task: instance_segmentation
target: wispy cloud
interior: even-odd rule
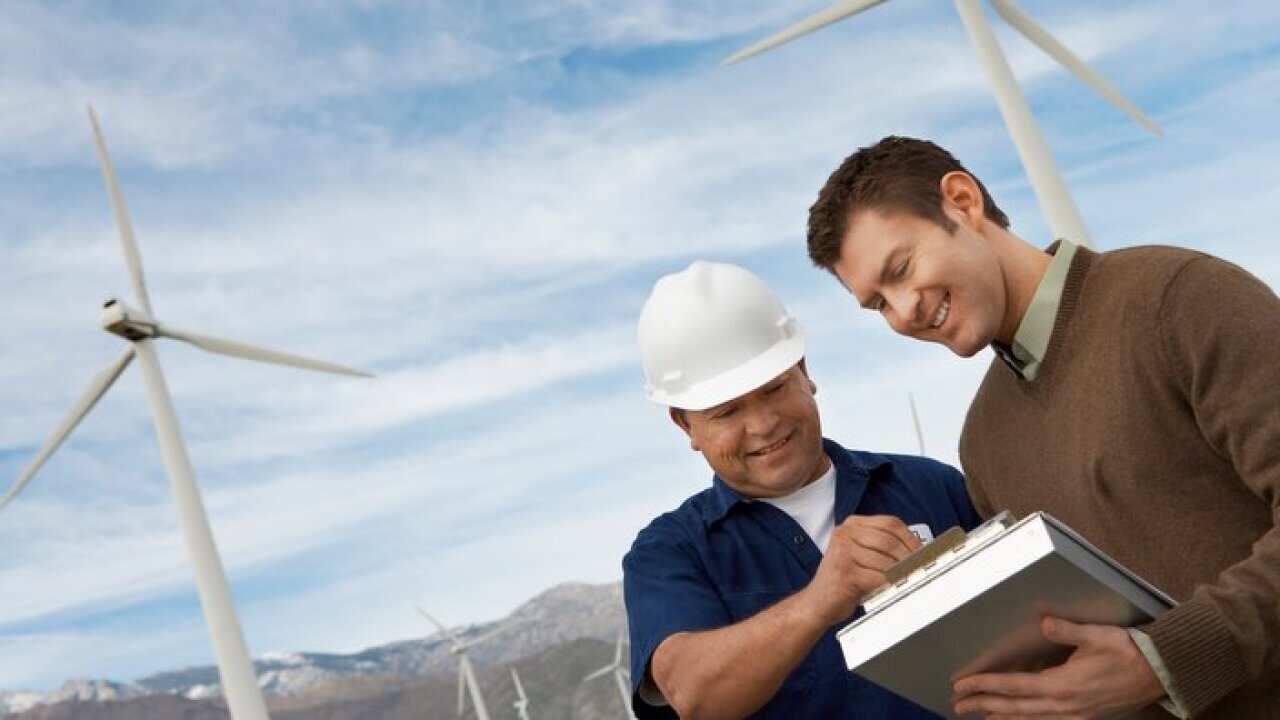
[[[82,101],[96,102],[133,213],[158,314],[175,325],[374,369],[381,378],[367,383],[254,365],[167,343],[161,353],[252,648],[345,650],[425,633],[407,607],[420,600],[459,622],[494,617],[560,579],[611,580],[636,529],[706,483],[707,471],[660,410],[642,401],[632,324],[652,279],[701,255],[748,263],[773,283],[811,332],[810,358],[829,435],[854,446],[901,452],[915,449],[905,393],[915,392],[930,452],[952,462],[965,408],[985,365],[894,337],[873,314],[861,312],[801,256],[805,211],[838,158],[890,131],[938,138],[983,177],[1029,239],[1043,238],[1044,228],[955,12],[926,3],[894,2],[743,66],[715,67],[727,52],[825,4],[539,2],[523,3],[226,4],[113,14],[92,3],[14,5],[0,22],[0,61],[7,90],[0,104],[0,278],[7,291],[0,322],[9,332],[0,357],[0,468],[12,478],[94,374],[121,350],[96,328],[96,305],[129,286],[91,150]],[[999,33],[1095,235],[1104,246],[1169,241],[1217,251],[1273,279],[1280,273],[1269,236],[1279,180],[1268,108],[1275,103],[1274,38],[1280,12],[1266,3],[1203,15],[1203,4],[1026,3],[1026,9],[1166,125],[1168,140],[1151,141],[1023,40]],[[127,678],[210,657],[137,372],[130,370],[0,523],[0,586],[24,590],[0,596],[0,658],[31,657],[33,662],[0,664],[3,685],[49,687],[74,674]]]

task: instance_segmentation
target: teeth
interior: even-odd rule
[[[950,297],[947,295],[938,309],[933,320],[931,327],[934,328],[940,327],[945,321],[949,312],[950,304]]]

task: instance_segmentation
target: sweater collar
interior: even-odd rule
[[[1081,251],[1088,250],[1066,240],[1058,240],[1044,250],[1053,257],[1017,329],[1011,346],[993,341],[992,348],[1019,379],[1028,382],[1034,381],[1049,354],[1058,327],[1062,324],[1064,303],[1074,307],[1089,260],[1082,258]]]

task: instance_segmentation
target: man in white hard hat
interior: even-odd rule
[[[711,486],[645,527],[624,560],[624,590],[631,636],[633,708],[638,717],[853,717],[870,720],[937,717],[846,670],[834,632],[854,618],[864,595],[884,582],[883,571],[936,534],[956,525],[969,529],[979,522],[956,469],[924,458],[851,451],[822,436],[814,384],[805,366],[805,334],[768,287],[752,273],[733,265],[699,262],[658,280],[638,321],[648,398],[669,408],[670,417],[715,472]]]

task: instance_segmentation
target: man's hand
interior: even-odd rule
[[[866,594],[885,583],[884,571],[922,546],[919,540],[900,519],[890,516],[854,516],[848,518],[834,529],[827,550],[814,578],[804,592],[824,624],[828,627],[850,616]]]
[[[1060,619],[1045,617],[1040,625],[1044,636],[1052,642],[1076,648],[1064,664],[1036,673],[979,674],[960,679],[954,685],[953,709],[958,714],[977,713],[991,720],[1042,717],[1095,719],[1124,715],[1159,700],[1165,693],[1160,681],[1125,629],[1109,626],[1076,624]]]

